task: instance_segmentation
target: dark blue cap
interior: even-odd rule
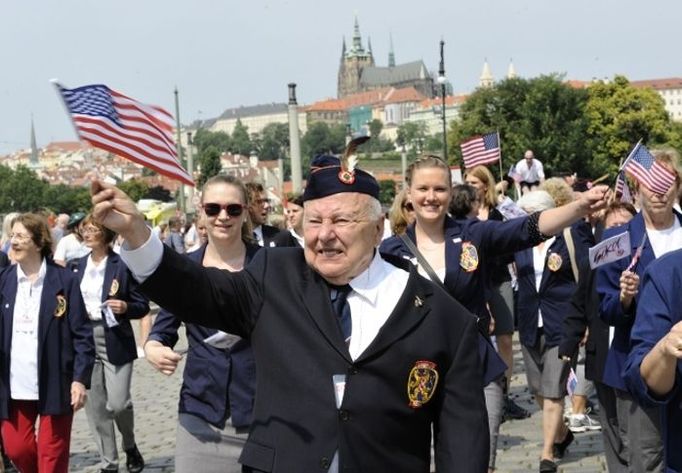
[[[379,187],[378,183],[374,177],[368,173],[356,167],[353,171],[342,169],[339,157],[328,155],[319,155],[313,159],[307,184],[303,194],[303,202],[345,192],[353,192],[367,194],[377,199],[379,198]]]

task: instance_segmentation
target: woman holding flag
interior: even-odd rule
[[[644,146],[638,143],[622,167],[636,179],[635,186],[641,210],[628,224],[605,232],[604,239],[626,231],[630,233],[632,258],[625,258],[600,267],[597,271],[597,288],[600,298],[600,317],[610,326],[613,339],[608,353],[604,375],[604,383],[616,389],[618,422],[624,431],[630,471],[637,472],[661,471],[663,458],[660,430],[660,407],[641,406],[629,395],[624,378],[624,367],[630,344],[631,332],[639,302],[639,281],[650,263],[671,251],[682,248],[682,215],[673,209],[680,187],[679,157],[675,151],[654,151],[652,155]]]

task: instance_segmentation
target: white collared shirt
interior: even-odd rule
[[[18,263],[16,266],[17,270],[17,290],[13,314],[13,325],[10,358],[10,394],[12,399],[21,400],[37,400],[39,396],[38,382],[39,378],[38,367],[38,333],[39,315],[44,281],[46,273],[46,263],[43,259],[36,279],[32,284]]]
[[[521,181],[528,182],[535,182],[540,181],[545,179],[544,169],[542,164],[538,159],[533,159],[530,168],[524,158],[516,164],[515,169],[516,173],[521,177]]]
[[[304,237],[300,235],[292,228],[288,230],[302,248],[304,247]]]
[[[81,291],[88,315],[91,320],[97,321],[102,320],[102,312],[101,308],[102,302],[102,293],[105,275],[106,265],[108,257],[104,257],[97,265],[92,261],[92,255],[87,257],[87,261],[80,287]]]
[[[263,234],[262,225],[253,228],[253,233],[256,239],[259,246],[263,247],[264,245],[264,239]]]
[[[352,360],[357,359],[371,343],[395,308],[399,299],[398,295],[402,294],[407,284],[409,273],[392,265],[381,258],[377,250],[368,268],[349,283],[353,291],[347,296],[351,311],[352,329],[349,350]]]
[[[535,280],[536,290],[539,292],[540,287],[545,268],[547,255],[549,249],[555,241],[557,237],[552,237],[544,242],[544,246],[540,250],[537,246],[532,249],[533,255],[533,261]],[[538,308],[538,327],[543,327],[543,321],[541,312]]]

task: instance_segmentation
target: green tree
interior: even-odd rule
[[[162,186],[158,185],[156,186],[150,187],[147,193],[143,198],[149,199],[153,199],[158,200],[164,202],[169,202],[173,200],[173,195],[172,197],[169,190]]]
[[[408,148],[416,153],[422,153],[424,149],[424,145],[426,141],[428,128],[426,122],[405,122],[399,126],[397,132],[397,138],[396,142],[399,146]]]
[[[595,176],[607,172],[615,176],[619,164],[627,155],[634,144],[640,139],[649,147],[664,144],[674,144],[679,138],[679,129],[673,125],[664,107],[663,99],[651,88],[633,88],[625,77],[617,76],[610,82],[596,82],[588,88],[588,98],[585,108],[585,113],[587,120],[587,142],[592,151],[592,160],[588,164]]]
[[[504,168],[508,167],[518,161],[526,149],[533,149],[536,155],[544,164],[548,174],[562,170],[583,170],[592,152],[585,143],[586,121],[583,113],[587,95],[586,90],[571,88],[560,75],[549,75],[527,80],[518,78],[504,80],[492,87],[477,89],[462,106],[460,119],[452,123],[448,135],[448,146],[450,157],[461,163],[460,143],[470,136],[496,131],[500,133]]]
[[[396,193],[396,182],[393,180],[382,180],[378,182],[380,187],[379,199],[381,203],[387,206],[391,205],[395,197]]]
[[[8,212],[12,211],[23,212],[32,211],[45,206],[44,196],[45,188],[49,185],[38,178],[35,172],[24,166],[19,166],[13,171],[7,167],[9,172],[0,173],[5,175],[0,184],[0,196],[2,196],[1,205],[3,212]]]
[[[201,188],[208,179],[218,174],[222,171],[222,165],[220,159],[220,153],[214,146],[210,146],[202,152],[199,157],[199,162],[201,166],[201,172],[197,184],[198,188]]]
[[[79,211],[88,213],[92,208],[90,192],[89,187],[75,187],[61,184],[55,185],[47,185],[44,190],[43,201],[47,207],[56,213],[66,213],[70,214]]]
[[[245,156],[249,156],[253,150],[253,145],[252,145],[247,126],[243,125],[240,119],[238,119],[233,130],[231,138],[231,148],[232,152]]]
[[[213,146],[221,152],[228,152],[231,147],[231,140],[230,135],[222,131],[216,132],[212,132],[206,129],[198,129],[193,136],[193,143],[199,153],[210,146]]]
[[[135,202],[136,202],[143,198],[148,194],[149,190],[149,186],[143,181],[139,179],[129,179],[131,180],[124,181],[117,184],[117,186],[131,198]]]
[[[284,158],[287,153],[289,146],[289,129],[287,124],[283,123],[270,123],[264,127],[259,136],[259,143],[256,150],[260,159],[265,160],[275,160],[280,158]]]
[[[340,154],[345,149],[345,126],[341,124],[330,126],[323,122],[315,122],[308,127],[307,132],[301,140],[302,157],[304,174],[307,174],[310,162],[313,157],[322,154]]]

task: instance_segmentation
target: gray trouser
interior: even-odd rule
[[[248,436],[246,432],[238,431],[228,422],[222,430],[210,424],[199,417],[186,413],[179,413],[176,434],[175,467],[175,473],[241,473],[242,469],[238,462],[243,446]]]
[[[500,426],[503,413],[503,403],[504,399],[503,386],[504,376],[498,380],[492,382],[485,386],[484,392],[487,412],[490,436],[489,468],[494,470],[496,462],[496,453]]]
[[[123,449],[127,450],[135,446],[133,406],[130,391],[133,367],[133,362],[120,366],[115,366],[108,361],[104,336],[104,328],[102,322],[93,322],[93,329],[96,352],[96,358],[85,408],[91,433],[95,440],[100,456],[102,469],[118,469],[118,455],[114,423],[121,433]]]
[[[616,398],[615,390],[611,387],[595,380],[594,382],[600,406],[599,413],[599,418],[602,428],[602,435],[604,446],[604,451],[609,473],[627,473],[628,469],[627,453],[625,449],[624,441],[621,437],[620,428],[618,424]]]
[[[644,408],[638,405],[628,393],[616,389],[618,422],[621,430],[621,437],[625,444],[626,453],[629,465],[629,471],[633,473],[663,472],[663,447],[661,437],[661,413],[659,408]]]

